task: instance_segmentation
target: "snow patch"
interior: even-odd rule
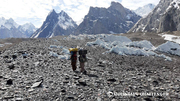
[[[164,39],[165,40],[172,41],[180,44],[180,36],[178,36],[167,34],[161,34],[160,37],[161,35]]]
[[[174,55],[176,55],[180,56],[180,45],[176,43],[168,41],[168,42],[165,43],[157,47],[156,51],[158,51],[168,53]]]
[[[119,41],[123,43],[125,42],[126,43],[132,42],[130,39],[124,36],[118,36],[112,35],[108,35],[104,37],[103,36],[103,40],[106,42],[110,42]]]
[[[34,38],[36,38],[40,35],[42,31],[45,31],[43,30],[47,27],[49,23],[47,23],[45,27],[37,34],[36,35]]]
[[[121,55],[127,55],[144,56],[155,56],[164,58],[169,61],[172,61],[171,58],[161,54],[162,55],[158,55],[158,54],[154,52],[155,48],[151,43],[152,42],[150,42],[146,40],[140,41],[136,41],[132,42],[129,38],[123,36],[107,35],[103,36],[105,35],[98,35],[102,37],[98,37],[96,34],[96,41],[92,42],[87,42],[86,46],[92,46],[97,45],[104,48],[108,50],[107,52],[109,53],[110,52],[115,53]]]
[[[61,14],[58,18],[59,20],[58,25],[59,23],[59,26],[63,28],[65,30],[66,30],[70,27],[75,27],[73,23],[72,19],[66,19],[64,15],[65,14]]]
[[[62,49],[61,54],[63,55],[58,55],[58,54],[52,51],[48,54],[51,56],[59,59],[66,59],[66,60],[70,59],[70,55],[69,50],[65,48],[62,46],[51,45],[50,47],[53,48],[58,48]]]
[[[161,8],[158,8],[156,12],[158,13],[162,11]]]
[[[4,47],[4,44],[0,44],[0,47]]]
[[[167,8],[165,13],[169,11],[172,7],[178,9],[180,8],[179,4],[180,6],[180,1],[178,0],[173,0],[173,2],[171,2],[168,8]]]
[[[128,46],[133,47],[141,48],[145,50],[154,50],[155,48],[151,43],[150,41],[144,40],[142,41],[135,41],[128,44]]]
[[[151,51],[146,51],[142,49],[139,49],[127,47],[123,47],[115,46],[117,47],[113,47],[112,50],[111,48],[109,52],[118,53],[116,54],[123,55],[131,55],[144,56],[151,56],[149,55],[154,56],[157,54]]]

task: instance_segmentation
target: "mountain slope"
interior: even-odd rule
[[[178,12],[179,14],[178,4],[179,4],[178,0],[161,0],[159,3],[154,9],[147,17],[143,18],[142,18],[134,25],[132,29],[128,31],[129,33],[136,32],[156,32],[173,31],[178,30],[179,15]]]
[[[154,8],[156,6],[153,4],[148,4],[142,7],[140,7],[134,11],[135,13],[143,17],[147,16]]]
[[[77,26],[75,22],[63,11],[62,10],[59,14],[57,13],[53,10],[52,10],[47,17],[43,24],[31,37],[32,38],[49,38],[54,36],[63,35],[68,35],[72,34],[74,30]]]
[[[115,2],[111,2],[111,6],[109,8],[105,8],[91,7],[90,8],[89,12],[85,17],[83,21],[78,27],[75,33],[76,34],[84,34],[82,33],[89,34],[93,34],[110,33],[124,33],[128,31],[141,17],[136,14],[128,9],[124,8],[120,3]]]

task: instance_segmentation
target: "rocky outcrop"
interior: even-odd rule
[[[174,0],[161,0],[159,3],[154,9],[147,17],[143,18],[142,18],[128,31],[129,33],[136,32],[159,32],[159,26],[164,26],[160,24],[168,24],[170,23],[165,23],[169,20],[171,21],[171,17],[175,14],[171,15],[169,15],[170,17],[166,16],[168,17],[162,17],[168,14],[166,14],[168,10],[169,13],[168,9],[172,6],[171,5]],[[160,31],[164,31],[166,30],[162,30]]]
[[[89,12],[85,17],[83,21],[78,27],[75,33],[76,34],[96,34],[107,33],[105,34],[114,33],[124,33],[128,31],[141,17],[136,14],[130,10],[123,7],[120,3],[114,2],[112,2],[110,7],[109,8],[105,8],[91,7],[90,8]]]
[[[171,7],[169,7],[169,8],[165,14],[163,14],[161,18],[158,32],[173,31],[179,31],[180,29],[180,18],[179,20],[180,16],[180,14],[179,16],[180,12],[179,6],[180,2],[179,4],[176,4],[176,2],[172,2],[174,3],[171,3]],[[178,6],[175,6],[176,5]]]

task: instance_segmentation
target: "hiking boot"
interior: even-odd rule
[[[81,72],[86,75],[87,73],[86,69],[85,71]]]

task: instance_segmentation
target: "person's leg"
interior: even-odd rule
[[[76,66],[76,61],[73,61],[71,62],[73,71],[75,71],[77,67]]]
[[[81,72],[84,72],[85,71],[84,66],[84,62],[80,62]]]

